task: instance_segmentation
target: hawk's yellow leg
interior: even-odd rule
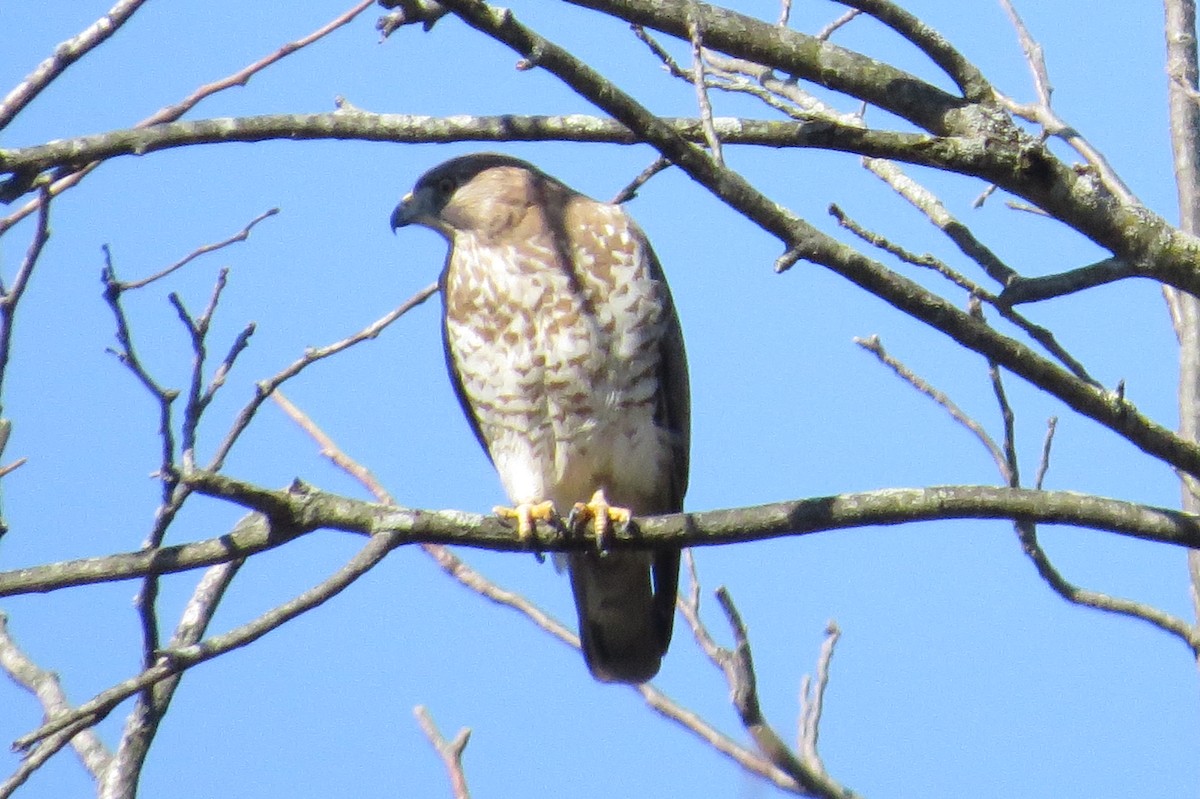
[[[499,506],[493,507],[493,512],[503,519],[515,519],[517,523],[517,531],[520,542],[526,543],[532,538],[536,521],[553,521],[556,517],[553,503],[549,501],[538,503],[521,503],[514,508]]]
[[[603,489],[598,489],[587,503],[576,503],[571,514],[572,519],[580,522],[593,521],[598,549],[603,550],[607,544],[613,524],[624,525],[628,524],[632,515],[630,509],[622,507],[616,507],[609,504]]]

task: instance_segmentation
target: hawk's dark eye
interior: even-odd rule
[[[452,194],[456,187],[454,179],[447,177],[441,177],[436,184],[436,189],[439,195],[444,198],[448,198]]]

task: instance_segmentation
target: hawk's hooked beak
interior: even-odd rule
[[[430,206],[430,193],[423,189],[418,191],[406,194],[394,210],[390,218],[391,227],[394,232],[401,227],[413,224],[428,224],[433,210]]]

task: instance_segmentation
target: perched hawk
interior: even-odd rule
[[[665,277],[645,235],[620,206],[594,201],[523,161],[500,154],[475,154],[450,160],[424,174],[390,217],[393,229],[415,222],[444,235],[451,247],[441,279],[446,362],[461,403],[516,509],[496,509],[518,520],[518,529],[527,536],[535,518],[550,519],[554,509],[573,509],[595,519],[597,533],[602,536],[610,520],[681,511],[688,478],[689,442],[689,390],[682,334]],[[680,556],[678,548],[652,551],[577,552],[566,557],[576,603],[583,651],[591,673],[599,680],[638,683],[654,677],[671,638]]]

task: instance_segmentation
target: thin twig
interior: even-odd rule
[[[423,303],[438,291],[436,282],[419,291],[395,309],[368,326],[345,339],[323,347],[307,349],[304,355],[272,377],[258,384],[254,395],[238,414],[222,442],[218,446],[207,468],[211,471],[219,471],[233,446],[253,418],[263,401],[277,388],[315,363],[336,354],[364,341],[376,338],[389,326],[409,311]]]
[[[659,156],[627,185],[622,190],[618,192],[610,202],[614,204],[622,204],[631,200],[636,196],[641,187],[656,175],[671,166],[671,161]]]
[[[720,141],[713,123],[713,111],[707,88],[705,76],[705,57],[703,43],[703,36],[698,9],[698,0],[688,0],[688,32],[691,45],[691,81],[695,90],[703,129],[710,153],[718,166],[724,167],[724,160]]]
[[[39,187],[39,212],[34,234],[26,253],[11,285],[6,288],[0,283],[0,389],[2,388],[10,356],[14,325],[15,313],[44,247],[50,237],[49,221],[50,197],[49,186],[43,182]],[[4,396],[0,390],[0,399]]]
[[[240,231],[232,236],[219,242],[207,244],[197,248],[179,260],[159,272],[139,280],[121,283],[121,290],[127,290],[138,289],[167,276],[180,269],[195,259],[205,254],[219,250],[238,242],[242,242],[247,240],[252,229],[260,222],[279,213],[279,208],[272,208],[253,219]]]
[[[881,235],[868,230],[846,215],[844,211],[836,204],[831,204],[828,210],[840,225],[868,243],[886,252],[907,263],[935,271],[973,297],[986,293],[984,289],[931,254],[915,254],[898,245]]]
[[[76,62],[111,36],[126,23],[146,0],[119,0],[110,10],[74,37],[57,45],[52,55],[43,60],[34,70],[17,84],[0,102],[0,129],[5,128],[23,109],[72,64]]]
[[[6,615],[0,611],[0,668],[16,683],[34,695],[38,700],[47,719],[69,710],[70,705],[56,673],[41,668],[22,651],[8,631]],[[87,770],[98,781],[110,767],[112,756],[97,734],[91,730],[85,730],[74,736],[71,742]]]
[[[48,736],[24,756],[21,762],[11,775],[0,784],[0,799],[9,799],[18,788],[27,781],[29,777],[52,757],[64,748],[78,735],[88,732],[88,728],[94,725],[100,719],[87,716],[74,719],[55,733]]]
[[[313,420],[286,397],[281,389],[277,388],[272,392],[271,397],[284,413],[301,427],[320,446],[320,454],[328,459],[356,480],[375,496],[377,500],[386,504],[394,504],[394,500],[371,471],[361,464],[347,456],[344,452]]]
[[[829,684],[830,668],[836,645],[841,635],[841,631],[834,619],[830,620],[825,629],[826,636],[821,648],[818,660],[815,681],[806,676],[803,680],[800,701],[800,719],[797,749],[805,763],[816,772],[824,774],[825,768],[818,750],[821,717],[823,712],[825,695]]]
[[[836,19],[826,25],[813,36],[819,41],[828,41],[835,32],[849,23],[862,12],[857,9],[850,9]]]
[[[414,710],[414,714],[426,736],[443,762],[448,774],[454,799],[469,799],[470,795],[462,762],[463,755],[470,738],[471,730],[465,727],[460,730],[452,741],[448,741],[443,737],[426,708],[419,705]]]
[[[919,392],[932,400],[946,411],[950,417],[974,435],[986,449],[999,469],[1004,470],[1007,466],[1004,453],[979,422],[970,417],[945,394],[931,385],[911,371],[908,367],[887,353],[877,335],[866,338],[854,338],[855,343],[872,354],[882,363],[887,366],[899,377]]]
[[[865,241],[915,265],[932,268],[976,298],[986,302],[997,310],[1001,316],[1021,329],[1076,376],[1097,388],[1101,387],[1081,363],[1068,352],[1048,329],[1032,322],[1012,308],[1006,291],[998,296],[978,285],[933,256],[913,254],[879,234],[869,231],[851,219],[838,206],[834,205],[829,209],[842,225]],[[886,181],[903,197],[925,213],[932,223],[945,231],[967,255],[982,265],[988,274],[1013,286],[1021,285],[1026,281],[992,256],[989,250],[977,241],[967,228],[950,216],[930,192],[903,174],[895,164],[881,159],[863,159],[867,168]]]
[[[1047,422],[1047,428],[1043,443],[1039,465],[1035,478],[1035,489],[1042,490],[1044,486],[1044,481],[1050,465],[1050,459],[1051,449],[1058,422],[1057,417],[1051,416]]]
[[[996,96],[1011,113],[1041,125],[1047,134],[1063,139],[1093,168],[1109,191],[1123,203],[1132,205],[1137,204],[1137,199],[1102,153],[1098,150],[1074,128],[1062,120],[1052,108],[1051,97],[1053,91],[1041,46],[1032,36],[1019,15],[1009,0],[1000,0],[1016,31],[1027,63],[1032,73],[1039,100],[1037,104],[1021,104],[998,92]]]
[[[372,5],[372,0],[360,0],[348,10],[306,36],[285,44],[269,55],[223,78],[200,87],[182,101],[163,108],[136,124],[133,128],[144,128],[166,122],[177,120],[209,96],[232,87],[244,85],[256,74],[313,43],[348,23]],[[51,195],[56,196],[76,185],[100,164],[96,162],[58,175],[48,189]],[[0,235],[37,209],[42,200],[38,199],[30,202],[18,210],[0,220]]]
[[[1017,275],[1016,271],[1003,262],[999,257],[975,237],[968,227],[955,218],[934,194],[909,176],[894,161],[864,157],[862,161],[864,167],[891,186],[899,195],[920,211],[964,253],[978,264],[986,274],[1003,287],[1008,285]]]

